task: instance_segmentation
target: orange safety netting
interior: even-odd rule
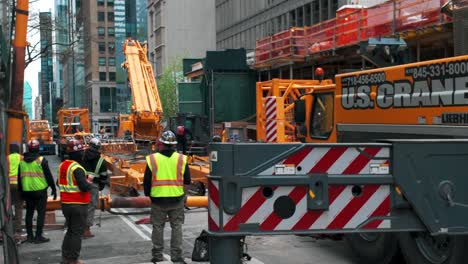
[[[303,59],[307,55],[357,44],[370,38],[386,37],[411,30],[416,30],[450,22],[450,18],[440,12],[441,8],[448,0],[391,0],[381,4],[367,8],[360,6],[344,6],[337,11],[336,18],[308,27],[300,28],[293,28],[259,40],[258,39],[255,52],[257,66],[274,62],[283,59]]]

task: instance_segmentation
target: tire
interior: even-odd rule
[[[455,264],[466,263],[466,252],[468,248],[468,240],[466,236],[432,236],[426,232],[407,232],[398,234],[398,239],[404,259],[406,260],[407,264],[411,264],[415,263],[420,264]]]
[[[399,261],[401,257],[399,253],[398,241],[395,233],[357,233],[355,234],[348,234],[344,236],[348,244],[352,250],[360,259],[360,263],[372,264],[377,263],[381,264],[398,263],[402,263]]]

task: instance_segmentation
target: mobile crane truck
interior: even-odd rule
[[[468,195],[462,187],[468,185],[464,175],[468,167],[468,56],[456,57],[336,75],[336,85],[330,80],[315,81],[277,80],[257,84],[258,138],[269,143],[243,144],[212,144],[210,149],[211,171],[209,178],[209,228],[212,241],[210,251],[211,263],[239,263],[240,239],[247,235],[306,234],[343,234],[353,250],[367,263],[391,263],[400,251],[408,264],[438,263],[443,264],[466,263],[468,224]]]

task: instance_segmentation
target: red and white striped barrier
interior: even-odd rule
[[[266,135],[266,141],[269,142],[276,142],[278,138],[277,131],[278,130],[277,125],[277,103],[276,97],[266,97],[265,102],[265,109],[266,127],[265,131]]]
[[[292,186],[268,186],[274,191],[271,197],[265,197],[263,193],[263,187],[251,187],[242,189],[242,201],[240,209],[234,214],[230,215],[223,212],[222,224],[220,220],[219,201],[219,186],[217,181],[209,181],[209,209],[210,231],[220,231],[222,225],[223,232],[232,232],[239,231],[239,226],[243,224],[258,224],[260,231],[282,231],[354,229],[360,227],[366,229],[381,229],[390,228],[390,221],[379,218],[370,219],[376,217],[384,217],[390,215],[390,185],[363,185],[361,195],[353,195],[351,185],[329,185],[328,192],[329,206],[328,210],[307,210],[307,203],[308,187],[304,185]],[[359,151],[354,147],[337,146],[339,147],[307,147],[290,156],[277,165],[283,164],[294,170],[292,174],[297,175],[315,173],[325,173],[338,175],[377,174],[389,174],[389,148],[370,146]],[[287,218],[280,218],[274,210],[274,203],[281,196],[288,196],[295,204],[294,214]],[[275,169],[281,166],[274,166],[261,173],[261,175],[276,175]]]

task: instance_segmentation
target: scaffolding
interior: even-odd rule
[[[368,8],[358,5],[346,5],[337,10],[336,17],[309,27],[294,27],[290,29],[262,39],[257,40],[255,53],[256,57],[255,68],[262,68],[282,64],[286,62],[303,62],[307,56],[360,44],[360,42],[367,41],[372,38],[393,37],[412,38],[417,36],[421,33],[427,33],[441,31],[443,25],[451,23],[451,18],[442,13],[441,9],[448,0],[391,0]]]

